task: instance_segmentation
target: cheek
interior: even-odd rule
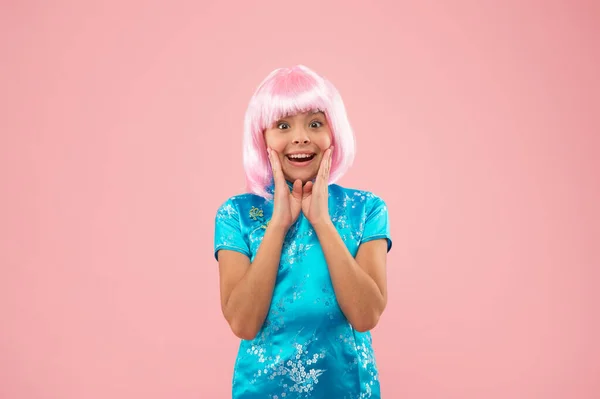
[[[284,151],[285,147],[285,143],[281,138],[277,135],[267,131],[265,135],[265,140],[266,146],[271,148],[278,152]]]
[[[319,137],[316,143],[321,150],[324,151],[330,147],[332,143],[331,136],[330,134],[326,134],[328,135],[323,135]]]

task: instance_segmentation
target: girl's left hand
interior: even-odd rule
[[[313,226],[330,221],[328,206],[328,188],[331,163],[333,147],[329,147],[325,152],[320,165],[317,177],[314,184],[312,181],[307,182],[303,188],[302,211],[305,216]]]

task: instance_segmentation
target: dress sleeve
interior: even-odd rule
[[[386,204],[382,199],[377,196],[373,196],[370,201],[371,203],[367,208],[366,212],[366,217],[363,234],[361,242],[362,243],[378,239],[386,239],[388,244],[388,253],[391,249],[392,245],[392,241],[390,233],[390,227],[388,211]]]
[[[251,256],[248,244],[244,238],[242,232],[238,209],[230,198],[223,204],[219,208],[216,214],[215,221],[214,248],[214,257],[218,262],[218,252],[223,249],[237,251],[249,257]]]

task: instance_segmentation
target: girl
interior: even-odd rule
[[[222,311],[234,334],[242,339],[234,369],[232,395],[234,399],[260,398],[271,399],[316,398],[339,399],[380,398],[378,374],[369,331],[375,326],[386,305],[386,257],[391,247],[388,212],[383,200],[369,192],[346,188],[333,183],[341,177],[352,163],[355,151],[354,138],[341,97],[332,84],[306,67],[299,66],[274,70],[258,87],[251,100],[245,117],[244,136],[244,161],[249,193],[229,198],[219,209],[216,216],[214,255],[219,264]]]

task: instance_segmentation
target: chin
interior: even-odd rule
[[[297,180],[301,180],[303,185],[314,178],[314,176],[310,175],[288,175],[289,179],[292,183],[296,181]]]

